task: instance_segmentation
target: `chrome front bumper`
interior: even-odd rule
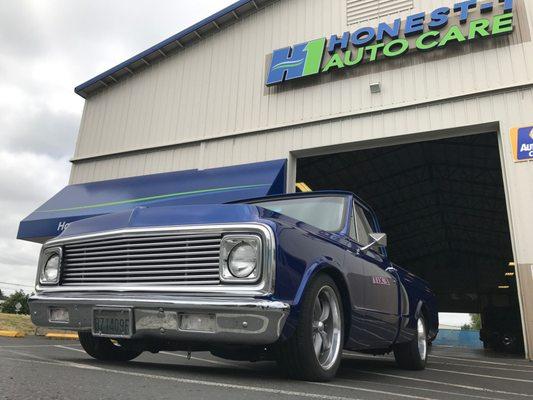
[[[133,309],[134,330],[133,339],[153,339],[187,341],[205,343],[251,344],[266,345],[274,342],[279,338],[291,306],[282,302],[248,298],[242,298],[178,296],[148,293],[72,293],[40,293],[30,298],[31,319],[36,326],[77,331],[91,331],[94,307],[119,307]],[[213,331],[208,332],[188,331],[179,328],[179,316],[185,313],[194,313],[215,315],[215,326]],[[69,313],[69,322],[50,322],[50,308],[65,307]]]

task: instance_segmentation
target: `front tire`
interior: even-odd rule
[[[117,361],[124,362],[132,360],[139,356],[142,352],[142,350],[136,349],[129,349],[119,344],[114,344],[109,338],[97,337],[93,336],[90,332],[78,332],[80,343],[87,354],[96,359],[102,361]]]
[[[428,342],[426,324],[422,314],[417,320],[417,333],[413,339],[409,342],[396,345],[394,348],[394,353],[397,364],[403,369],[416,370],[423,370],[426,366],[428,350]]]
[[[335,283],[328,275],[320,275],[312,281],[307,289],[302,302],[298,324],[292,337],[279,345],[277,362],[290,378],[311,381],[328,381],[334,378],[341,362],[344,336],[344,326],[341,296]]]

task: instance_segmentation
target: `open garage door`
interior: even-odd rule
[[[389,237],[388,253],[392,261],[427,280],[438,295],[440,312],[482,313],[486,329],[493,324],[507,327],[508,334],[513,334],[522,346],[521,327],[509,226],[498,145],[497,133],[488,133],[302,158],[297,161],[297,182],[304,182],[314,190],[336,189],[353,191],[371,205],[378,215],[382,229]]]

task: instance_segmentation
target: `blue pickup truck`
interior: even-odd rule
[[[400,368],[424,369],[428,354],[428,347],[437,334],[438,316],[435,297],[426,282],[389,261],[386,250],[386,239],[371,208],[351,192],[324,191],[274,196],[225,204],[143,208],[81,220],[71,224],[60,236],[44,244],[39,261],[35,294],[30,300],[32,321],[38,326],[78,331],[81,344],[88,354],[100,360],[128,361],[147,351],[211,351],[215,356],[239,360],[275,360],[289,377],[324,382],[334,377],[340,364],[343,349],[373,354],[393,353]]]

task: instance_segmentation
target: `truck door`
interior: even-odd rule
[[[368,330],[374,334],[377,346],[386,347],[393,343],[397,335],[399,324],[399,283],[398,275],[381,252],[379,246],[363,252],[358,252],[358,257],[363,261],[363,274],[365,322]],[[360,246],[364,246],[370,243],[369,234],[373,232],[363,209],[358,205],[354,203],[354,210],[357,241]]]

